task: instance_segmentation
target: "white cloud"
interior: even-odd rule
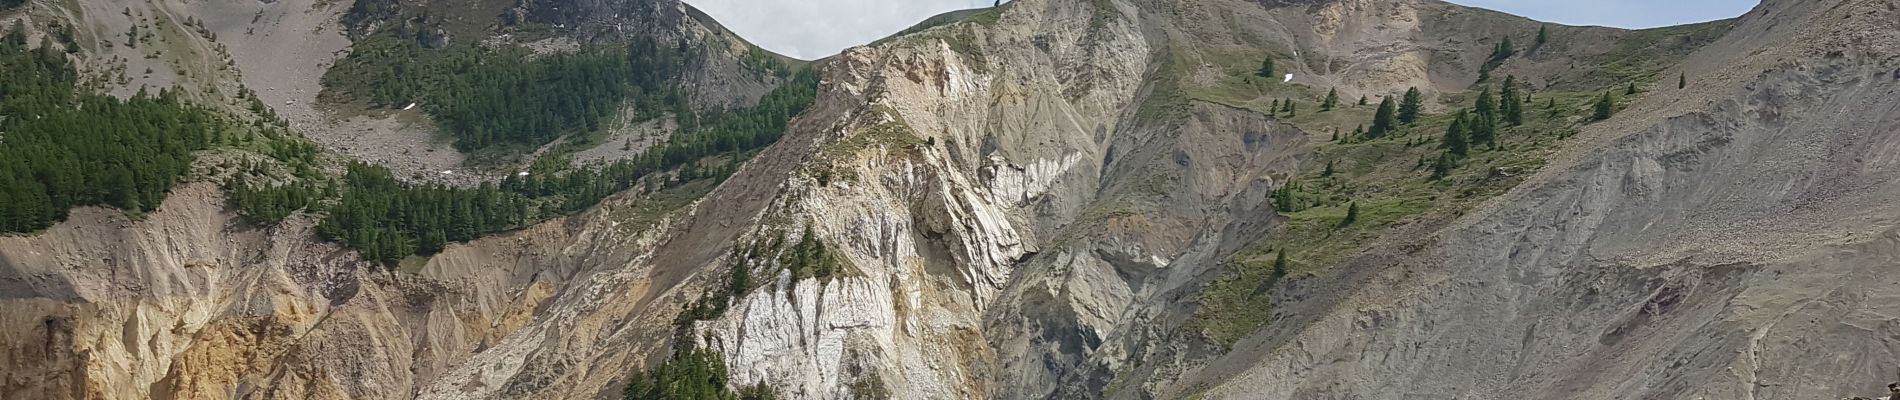
[[[868,43],[899,31],[936,14],[962,9],[991,6],[991,0],[684,0],[715,18],[723,25],[761,47],[801,59],[814,59],[833,55],[845,48]]]

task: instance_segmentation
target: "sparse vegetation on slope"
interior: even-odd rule
[[[1187,327],[1217,345],[1230,345],[1273,320],[1273,289],[1284,282],[1282,270],[1295,274],[1319,272],[1342,261],[1342,257],[1387,233],[1451,217],[1482,200],[1506,191],[1543,164],[1543,157],[1591,120],[1592,105],[1599,98],[1590,92],[1550,92],[1537,95],[1551,105],[1544,110],[1527,112],[1525,100],[1519,93],[1515,77],[1505,77],[1505,91],[1481,85],[1474,95],[1454,96],[1453,113],[1420,114],[1412,124],[1400,124],[1391,95],[1376,110],[1342,109],[1343,115],[1291,117],[1282,120],[1310,132],[1338,131],[1343,123],[1371,117],[1375,129],[1318,145],[1311,165],[1325,165],[1317,171],[1298,175],[1270,194],[1274,206],[1287,220],[1258,243],[1229,260],[1230,270],[1205,290]],[[1382,126],[1386,133],[1374,134]]]

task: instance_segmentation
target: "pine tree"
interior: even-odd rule
[[[1540,25],[1535,41],[1535,46],[1540,47],[1548,42],[1548,26]]]
[[[1369,104],[1368,101],[1368,97],[1364,95],[1362,95],[1362,97],[1358,100],[1357,105],[1360,106],[1365,106]]]
[[[1337,106],[1338,100],[1338,94],[1336,88],[1328,90],[1330,91],[1322,103],[1321,108],[1322,111],[1330,111]]]
[[[1629,83],[1626,91],[1626,95],[1634,95],[1638,93],[1637,86],[1633,83]]]
[[[1289,265],[1286,249],[1280,249],[1272,267],[1271,276],[1270,281],[1279,281],[1288,275]]]
[[[1331,137],[1329,141],[1334,142],[1339,141],[1340,137],[1340,131],[1338,127],[1334,127]]]
[[[1464,156],[1468,154],[1469,148],[1469,139],[1466,132],[1467,116],[1465,112],[1461,111],[1454,119],[1448,127],[1446,132],[1442,140],[1442,146],[1450,153],[1457,156]]]
[[[1321,174],[1322,177],[1332,177],[1335,173],[1335,160],[1329,160]]]
[[[1397,109],[1397,120],[1404,124],[1410,124],[1415,122],[1421,113],[1422,107],[1422,93],[1415,87],[1410,87],[1405,93],[1402,100]]]
[[[1483,144],[1494,147],[1496,143],[1496,127],[1498,120],[1498,102],[1488,87],[1483,89],[1476,101],[1476,105],[1471,119],[1467,121],[1466,127],[1469,131],[1469,135],[1473,144]]]
[[[1356,222],[1359,216],[1359,208],[1356,202],[1350,202],[1347,212],[1340,224],[1342,226],[1347,226]]]
[[[1378,109],[1375,114],[1371,129],[1367,132],[1367,137],[1376,139],[1384,136],[1390,133],[1394,129],[1396,124],[1395,107],[1391,98],[1387,96],[1383,97]]]
[[[1281,112],[1283,109],[1281,105],[1280,99],[1275,98],[1277,99],[1273,99],[1268,109],[1270,113],[1274,113]]]
[[[1282,212],[1293,212],[1298,211],[1294,202],[1295,201],[1294,194],[1297,189],[1297,183],[1293,181],[1289,181],[1280,188],[1275,190],[1272,197],[1275,209]]]
[[[1521,99],[1518,95],[1516,87],[1516,81],[1514,76],[1507,76],[1499,95],[1504,100],[1500,105],[1500,110],[1503,122],[1512,126],[1522,125],[1523,121]]]
[[[1448,176],[1456,166],[1454,157],[1442,152],[1433,164],[1433,171],[1430,180],[1439,180]]]
[[[1270,56],[1265,57],[1260,68],[1257,72],[1259,76],[1271,78],[1277,76],[1274,59]]]
[[[1615,105],[1614,100],[1610,93],[1606,92],[1595,104],[1595,111],[1592,118],[1597,121],[1608,120],[1613,114]]]
[[[1679,76],[1678,89],[1686,89],[1686,73],[1680,73]]]
[[[1289,99],[1289,100],[1284,103],[1285,110],[1284,110],[1289,118],[1296,116],[1296,112],[1297,110],[1294,102]]]

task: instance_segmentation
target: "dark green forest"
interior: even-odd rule
[[[518,195],[502,191],[493,185],[485,184],[478,188],[458,189],[432,185],[412,187],[399,183],[386,168],[358,163],[349,166],[341,199],[316,228],[320,235],[356,248],[364,259],[391,264],[412,254],[433,254],[449,242],[472,240],[482,234],[513,228],[526,218],[525,199]]]
[[[79,90],[77,74],[62,53],[43,42],[36,50],[27,46],[24,33],[14,27],[0,43],[0,99],[0,232],[24,232],[42,229],[64,219],[73,206],[108,205],[137,213],[157,207],[173,185],[183,180],[193,160],[192,152],[209,146],[224,135],[227,124],[208,109],[185,104],[170,92],[141,93],[125,100]]]
[[[429,28],[406,28],[406,23],[356,41],[351,53],[325,74],[323,100],[335,104],[363,104],[378,108],[402,108],[414,102],[454,138],[457,149],[471,151],[507,144],[538,146],[568,134],[598,130],[603,119],[615,112],[631,98],[644,117],[658,116],[660,111],[685,107],[684,96],[669,84],[687,62],[684,46],[662,46],[649,39],[638,39],[623,48],[594,47],[576,53],[534,57],[524,48],[483,49],[467,44],[431,49]]]

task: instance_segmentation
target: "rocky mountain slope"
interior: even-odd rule
[[[137,219],[89,208],[44,233],[0,238],[0,303],[4,374],[0,398],[616,398],[630,377],[690,345],[719,353],[736,385],[764,384],[789,398],[1365,398],[1397,393],[1426,398],[1813,398],[1864,393],[1891,374],[1892,288],[1883,267],[1894,262],[1892,151],[1900,81],[1895,2],[1876,0],[1769,1],[1735,21],[1650,31],[1548,26],[1548,40],[1532,40],[1543,24],[1429,0],[1024,0],[934,23],[826,61],[818,100],[774,143],[721,182],[625,191],[585,212],[449,247],[410,272],[386,271],[312,235],[313,214],[264,229],[236,219],[211,183],[181,185],[158,211]],[[1442,179],[1422,168],[1451,116],[1489,88],[1480,75],[1509,76],[1530,90],[1535,117]],[[1375,113],[1353,99],[1398,95],[1419,88],[1427,117],[1393,138],[1336,138]],[[519,3],[520,14],[549,23],[624,28],[620,3],[544,1]],[[341,33],[340,6],[264,4],[264,17],[327,9],[303,25]],[[286,68],[281,53],[232,51],[245,82]],[[258,94],[286,115],[315,101],[316,75],[304,74],[295,98]],[[728,35],[702,18],[674,18],[649,29],[701,37]],[[1589,121],[1586,105],[1607,89],[1630,101],[1606,121]],[[1292,185],[1312,191],[1314,207],[1286,212],[1270,197]],[[351,141],[319,138],[332,119],[314,111],[298,128],[348,156]],[[1294,270],[1259,282],[1260,261],[1292,250]],[[639,8],[677,16],[694,13],[677,3],[654,1]],[[1291,82],[1252,76],[1269,56]],[[695,82],[720,85],[721,66],[701,66]],[[1522,49],[1499,60],[1491,50],[1506,36]],[[1317,109],[1328,90],[1347,100],[1331,111]],[[81,2],[89,19],[119,6]],[[762,93],[742,86],[712,93]]]

